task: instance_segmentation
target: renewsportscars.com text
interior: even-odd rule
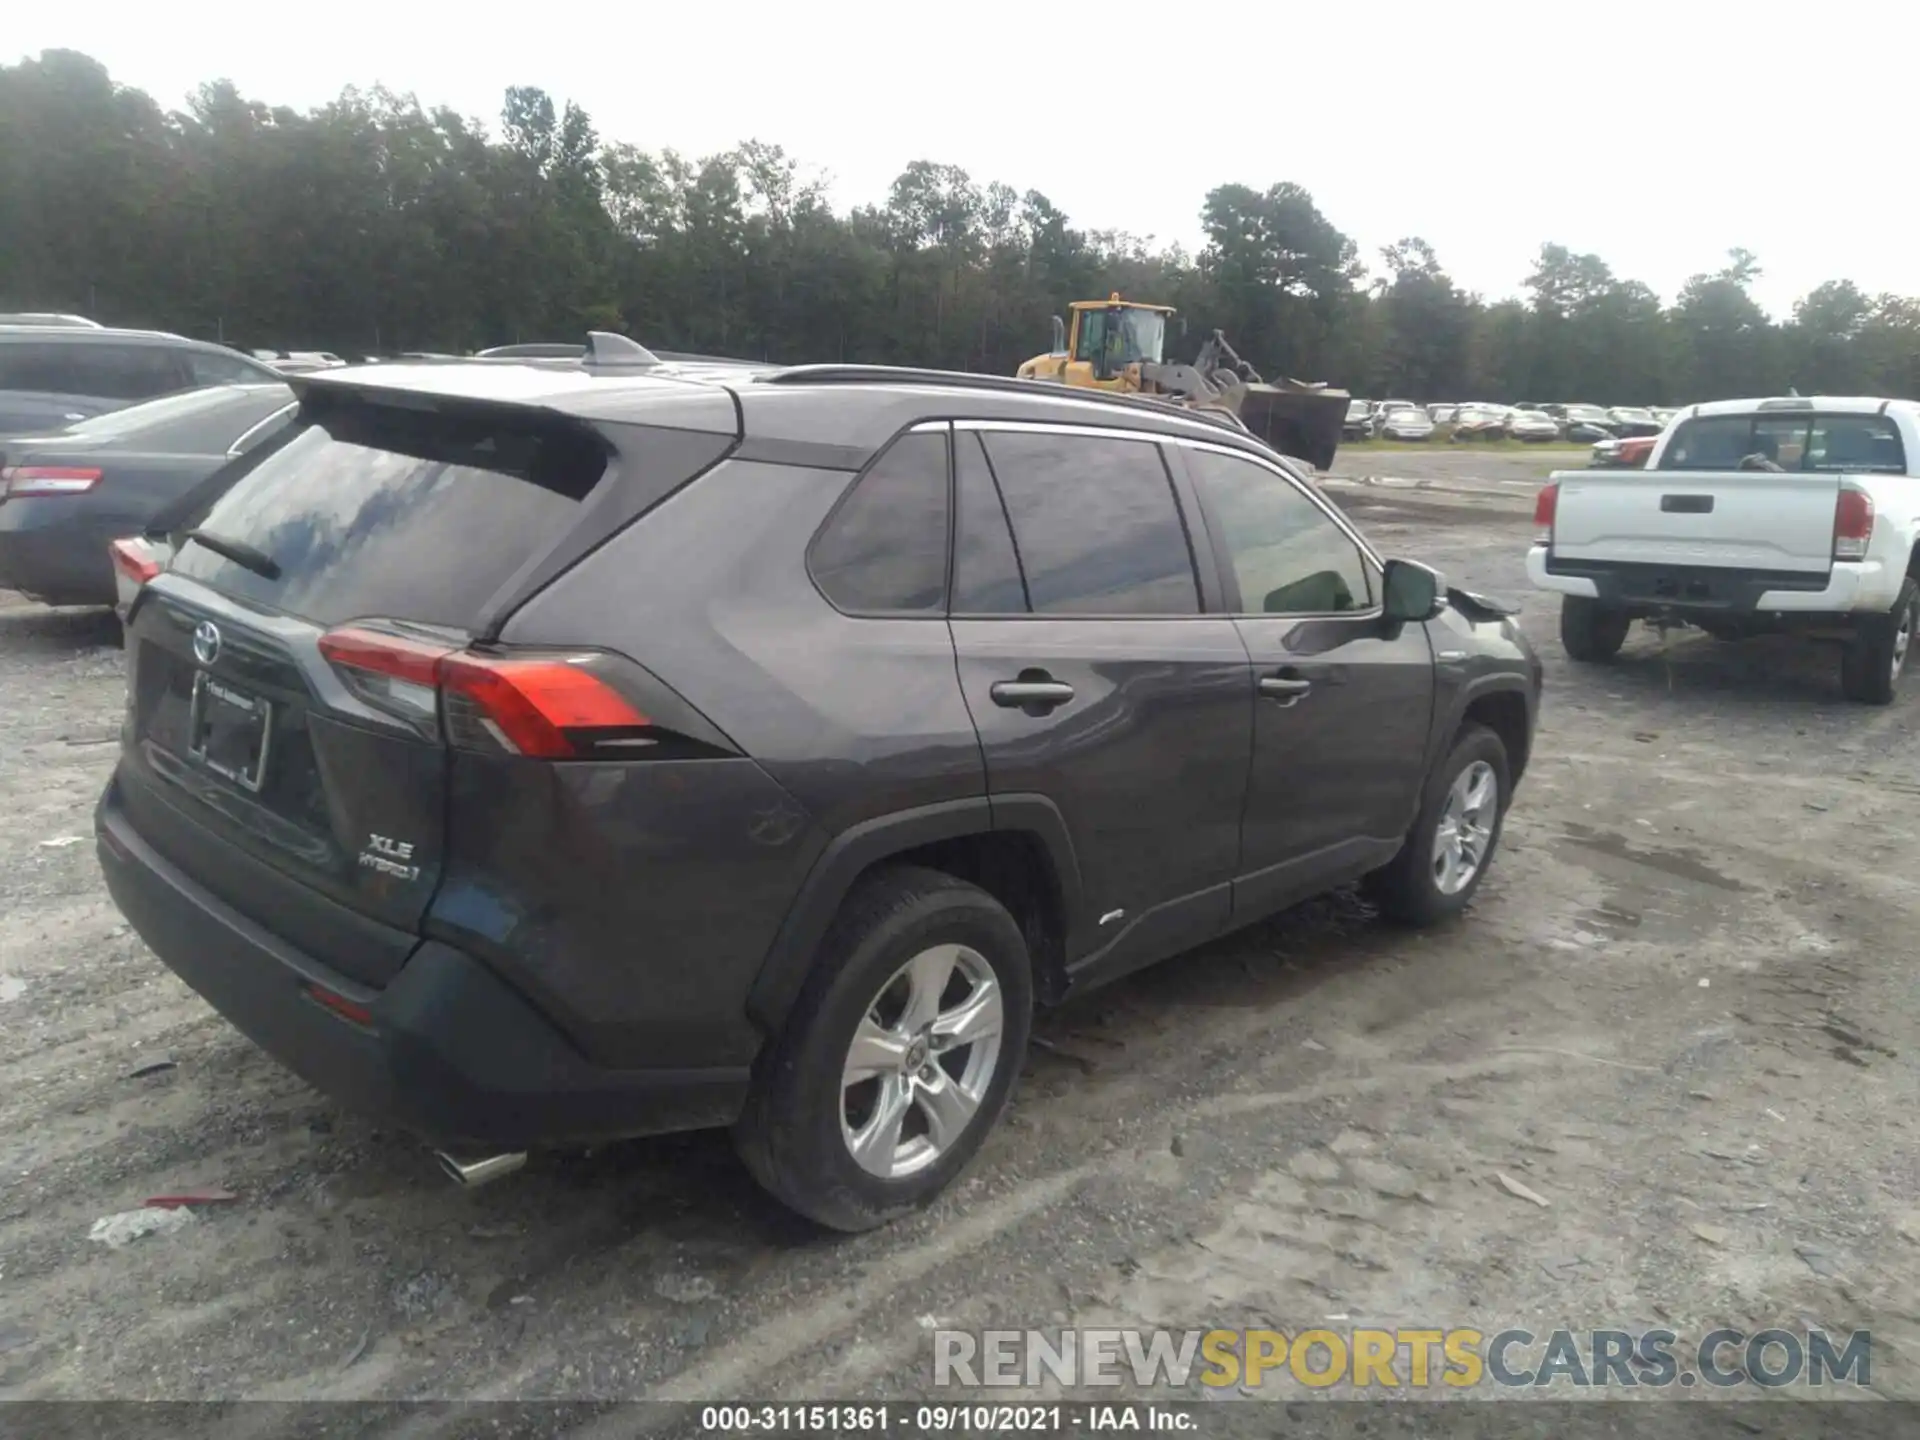
[[[1320,1390],[1345,1385],[1357,1389],[1575,1388],[1871,1386],[1871,1333],[1859,1330],[1836,1337],[1822,1331],[1716,1329],[1691,1342],[1672,1330],[1557,1330],[1541,1336],[1527,1330],[1316,1328],[1291,1333],[1267,1329],[1184,1331],[1107,1329],[946,1331],[933,1332],[935,1386],[1035,1387],[1048,1382],[1067,1386],[1222,1387],[1294,1384]]]

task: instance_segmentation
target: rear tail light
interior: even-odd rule
[[[97,468],[24,465],[0,468],[0,491],[10,498],[72,494],[90,491],[100,482],[103,473]]]
[[[372,1028],[373,1016],[369,1007],[316,984],[309,984],[306,988],[308,996],[325,1008],[351,1023],[366,1028]]]
[[[639,738],[650,725],[649,719],[597,676],[566,659],[495,659],[460,653],[442,661],[440,679],[450,738],[458,742],[468,721],[513,753],[556,759],[582,754],[581,741],[591,749],[622,738]]]
[[[143,541],[135,539],[121,539],[111,543],[109,549],[115,571],[138,585],[143,585],[158,574],[160,567]]]
[[[457,747],[547,759],[586,758],[623,744],[646,745],[653,722],[591,668],[592,656],[497,657],[351,626],[323,636],[319,649],[363,702],[431,731],[442,720],[448,741]]]
[[[1534,513],[1535,543],[1551,545],[1557,506],[1558,482],[1550,482],[1538,492]]]
[[[331,631],[319,640],[319,650],[358,698],[374,708],[409,721],[424,732],[438,734],[438,666],[454,647],[353,628]]]
[[[1837,560],[1857,560],[1866,557],[1874,523],[1874,507],[1871,499],[1864,491],[1843,486],[1837,495],[1833,532],[1833,558]]]

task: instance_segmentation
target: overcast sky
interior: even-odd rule
[[[1850,277],[1866,290],[1920,294],[1914,133],[1920,126],[1910,71],[1920,53],[1920,6],[1905,0],[1763,7],[1710,0],[1503,3],[1227,4],[853,2],[552,4],[337,0],[321,5],[14,1],[8,8],[0,59],[60,46],[93,54],[120,80],[176,107],[199,81],[226,76],[252,97],[306,109],[350,85],[382,84],[496,123],[505,87],[531,83],[586,107],[604,138],[704,155],[751,136],[775,142],[828,175],[840,207],[879,199],[906,162],[928,158],[1047,195],[1079,224],[1198,244],[1201,199],[1214,184],[1297,182],[1375,263],[1379,248],[1406,234],[1426,237],[1460,285],[1493,297],[1516,293],[1543,240],[1594,253],[1666,297],[1737,244],[1760,256],[1759,299],[1777,314],[1821,280]]]

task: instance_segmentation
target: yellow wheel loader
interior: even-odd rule
[[[1116,292],[1104,301],[1075,301],[1070,306],[1071,324],[1054,317],[1054,350],[1023,363],[1016,373],[1021,378],[1116,392],[1154,396],[1183,407],[1222,414],[1281,452],[1323,469],[1329,468],[1338,447],[1350,398],[1346,392],[1292,380],[1269,384],[1233,350],[1219,330],[1204,342],[1192,365],[1163,360],[1167,323],[1176,312],[1172,307],[1123,300]]]

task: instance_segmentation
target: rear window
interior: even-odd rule
[[[291,403],[291,390],[280,386],[241,388],[220,386],[155,399],[89,418],[69,427],[68,433],[100,440],[127,441],[171,453],[223,453],[243,433],[275,411]]]
[[[275,446],[206,511],[197,528],[270,557],[280,572],[271,579],[206,547],[187,542],[171,564],[173,571],[230,595],[331,626],[351,619],[385,617],[469,630],[487,601],[521,566],[560,539],[605,468],[606,451],[592,434],[565,426],[489,417],[454,417],[348,404],[303,419],[299,431]]]
[[[1877,415],[1825,415],[1774,412],[1757,414],[1696,417],[1681,422],[1675,429],[1660,463],[1663,470],[1733,470],[1756,460],[1793,472],[1906,473],[1906,457],[1897,429],[1888,417]]]

